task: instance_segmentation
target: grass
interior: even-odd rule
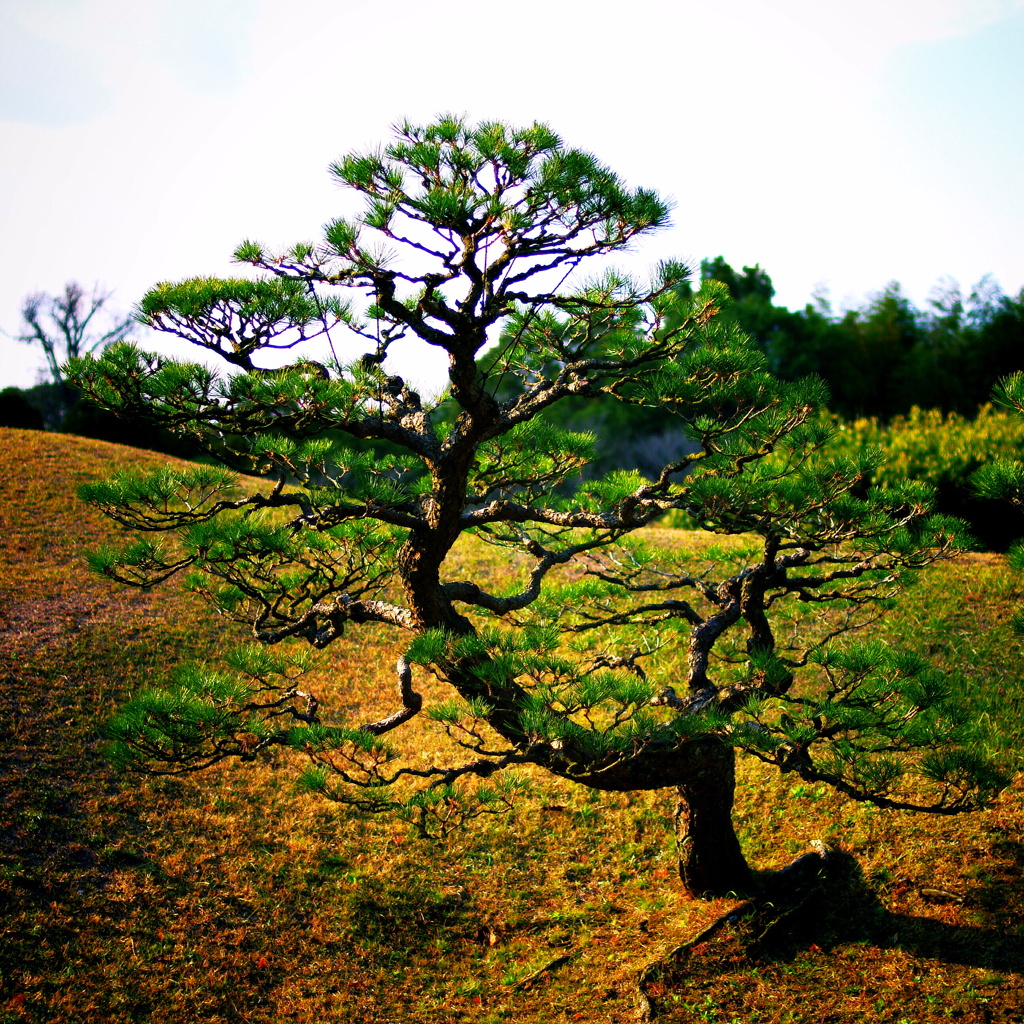
[[[364,819],[297,791],[285,753],[244,768],[219,767],[192,778],[146,780],[116,775],[103,758],[98,728],[129,693],[164,678],[183,658],[212,657],[225,640],[224,627],[203,605],[167,585],[145,594],[115,588],[86,575],[81,552],[113,537],[113,527],[74,501],[74,487],[126,463],[157,463],[161,457],[74,437],[1,430],[0,592],[0,1022],[233,1022],[634,1021],[637,1013],[636,972],[728,910],[730,903],[687,900],[675,876],[670,793],[598,795],[540,775],[513,814],[478,820],[445,842],[419,840],[394,819]],[[736,818],[746,852],[759,869],[778,868],[818,838],[841,845],[857,859],[840,899],[822,907],[820,927],[755,963],[721,942],[669,963],[651,994],[661,1020],[726,1022],[1024,1021],[1024,807],[1019,779],[987,812],[947,819],[875,811],[744,760],[740,769]],[[936,568],[883,626],[892,642],[918,645],[956,670],[982,713],[996,723],[992,741],[1011,749],[1022,733],[1021,650],[1002,626],[1020,593],[997,556],[976,555]],[[317,670],[316,686],[332,703],[392,711],[394,638],[364,630],[355,644],[336,644]],[[427,757],[441,739],[419,725],[413,739]],[[423,682],[427,701],[442,693]]]

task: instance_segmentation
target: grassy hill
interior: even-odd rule
[[[675,879],[671,832],[672,793],[600,796],[538,775],[532,797],[508,816],[483,819],[443,843],[416,839],[400,821],[361,818],[296,791],[286,753],[242,768],[218,767],[200,776],[144,780],[116,775],[103,759],[99,728],[121,699],[141,686],[159,682],[182,660],[211,658],[236,635],[200,603],[166,586],[145,594],[112,587],[86,574],[81,552],[114,537],[115,528],[75,501],[75,487],[127,463],[158,464],[162,456],[75,437],[0,429],[0,1022],[486,1022],[635,1021],[638,1007],[637,973],[729,909],[731,903],[689,901]],[[777,868],[820,838],[855,855],[861,871],[835,900],[820,907],[821,923],[809,940],[795,934],[757,959],[712,942],[672,959],[647,991],[660,1020],[729,1022],[1024,1021],[1024,806],[1019,779],[988,812],[948,819],[879,812],[743,762],[736,814],[745,848],[758,869]],[[1001,625],[1019,593],[998,556],[977,555],[936,568],[884,628],[895,643],[928,647],[974,691],[979,712],[999,721],[997,741],[1011,749],[1024,731],[1021,651]],[[353,645],[336,644],[317,668],[315,686],[336,704],[390,711],[394,639],[363,630]],[[426,757],[440,740],[424,726],[415,737]]]

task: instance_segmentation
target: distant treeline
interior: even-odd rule
[[[830,411],[843,418],[875,417],[884,423],[917,407],[972,416],[987,401],[996,379],[1024,367],[1024,290],[1012,299],[986,278],[965,295],[954,282],[937,287],[924,310],[918,309],[893,282],[858,308],[836,312],[822,296],[796,312],[774,304],[774,287],[768,274],[757,265],[737,271],[721,256],[701,262],[700,277],[725,283],[733,301],[724,315],[735,319],[763,350],[773,371],[786,380],[814,374],[826,380],[831,392]],[[124,424],[86,407],[62,384],[44,384],[25,390],[10,387],[0,392],[0,425],[43,428],[162,448],[185,454],[168,436],[139,434],[140,424]],[[572,429],[592,430],[602,439],[600,468],[661,464],[661,442],[676,444],[676,431],[670,417],[614,403],[587,401],[553,410],[551,418]],[[498,356],[493,352],[484,365]]]
[[[734,299],[731,314],[764,350],[774,373],[788,380],[815,373],[828,383],[831,393],[830,411],[845,418],[876,417],[885,421],[915,407],[972,415],[988,400],[995,380],[1015,370],[1024,369],[1024,290],[1012,299],[986,277],[966,295],[951,281],[935,288],[925,310],[917,309],[894,281],[860,307],[836,313],[825,298],[819,298],[797,312],[773,304],[774,290],[770,277],[758,265],[736,272],[721,256],[701,263],[701,276],[725,283]]]
[[[757,265],[736,271],[722,256],[701,262],[701,280],[713,279],[726,284],[733,302],[726,311],[763,350],[773,372],[789,381],[813,374],[827,381],[831,394],[828,411],[846,421],[873,417],[883,425],[916,409],[930,409],[972,418],[989,399],[996,380],[1024,366],[1024,292],[1010,298],[986,278],[965,295],[954,282],[937,286],[925,310],[918,309],[893,282],[858,308],[835,312],[823,296],[797,311],[773,304],[774,288],[768,274]],[[680,444],[680,432],[670,414],[624,405],[609,399],[560,403],[547,417],[562,428],[594,432],[599,440],[595,474],[618,468],[636,468],[649,475],[658,471]]]

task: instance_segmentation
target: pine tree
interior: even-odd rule
[[[880,646],[837,643],[910,574],[954,549],[956,524],[930,515],[929,494],[915,485],[857,497],[867,467],[822,456],[827,433],[813,413],[825,397],[819,381],[780,382],[767,372],[763,355],[721,311],[728,295],[712,280],[691,295],[685,266],[664,262],[645,283],[608,268],[587,279],[580,269],[668,223],[669,206],[651,191],[629,188],[588,153],[568,148],[543,124],[520,129],[445,116],[423,128],[404,123],[382,150],[341,158],[330,172],[365,201],[361,216],[328,222],[322,239],[275,254],[248,240],[234,254],[260,277],[159,284],[140,304],[142,320],[221,356],[232,370],[224,375],[121,345],[70,367],[77,385],[104,407],[144,416],[202,446],[220,464],[118,477],[83,489],[83,498],[141,537],[91,559],[95,571],[142,587],[179,573],[222,612],[245,621],[263,646],[232,654],[227,672],[184,670],[175,688],[143,693],[110,725],[123,759],[152,772],[192,771],[228,758],[249,761],[270,746],[292,747],[311,762],[303,781],[330,799],[418,814],[426,829],[436,807],[478,799],[484,807],[512,795],[516,766],[531,765],[597,791],[678,789],[682,879],[694,894],[744,889],[750,877],[730,820],[736,750],[875,804],[952,813],[981,805],[1004,781],[966,742],[966,717],[943,680],[915,657]],[[385,624],[409,639],[397,669],[399,707],[382,720],[341,727],[297,681],[301,658],[273,646],[294,639],[318,648],[353,640],[364,623]],[[592,454],[594,438],[553,428],[541,414],[565,399],[604,397],[672,414],[691,441],[651,479],[627,471],[572,486]],[[727,541],[698,565],[643,544],[641,531],[670,512]],[[499,589],[452,575],[450,554],[464,533],[519,555]],[[448,388],[431,402],[392,368],[391,347],[415,338],[447,356]],[[392,740],[422,712],[469,752],[442,766],[403,761]],[[271,370],[272,353],[343,333],[362,340],[367,354],[351,363],[302,359]],[[450,685],[453,699],[424,709],[412,679],[428,670]],[[682,650],[686,671],[669,687],[658,665]],[[493,342],[501,344],[500,360],[478,360]]]

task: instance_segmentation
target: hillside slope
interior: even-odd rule
[[[245,768],[219,767],[198,777],[146,780],[118,777],[102,758],[101,723],[129,692],[163,681],[182,660],[210,658],[240,634],[170,584],[147,594],[115,587],[88,576],[83,550],[117,537],[117,529],[74,499],[75,487],[126,464],[158,466],[165,457],[76,437],[0,429],[0,1022],[326,1022],[635,1022],[637,971],[732,906],[684,900],[673,876],[670,793],[601,796],[538,776],[532,799],[513,814],[479,820],[444,843],[416,840],[400,821],[360,818],[295,791],[288,759],[280,754]],[[649,993],[662,1021],[915,1023],[952,1018],[976,1022],[1024,1020],[1024,811],[1019,784],[985,813],[948,820],[879,813],[744,763],[736,814],[746,847],[762,868],[776,867],[820,836],[853,852],[864,872],[835,904],[823,905],[813,940],[796,935],[758,962],[711,942],[670,965]],[[943,652],[985,697],[983,713],[1024,715],[1019,652],[1001,631],[1002,617],[1019,595],[1000,559],[987,556],[943,568],[888,627],[893,643],[926,643],[926,620],[944,629]],[[335,645],[312,677],[327,706],[390,711],[395,638],[362,631],[356,643]],[[412,735],[424,760],[433,756],[439,738],[425,726]]]

